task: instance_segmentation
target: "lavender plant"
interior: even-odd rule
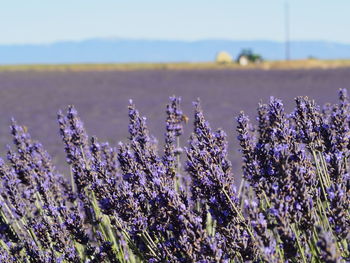
[[[220,129],[214,131],[206,120],[198,100],[194,105],[194,129],[187,146],[179,143],[188,117],[181,111],[180,98],[171,97],[166,109],[166,126],[164,147],[157,143],[149,133],[145,118],[141,116],[131,100],[129,107],[129,139],[115,147],[88,136],[75,108],[71,106],[65,111],[58,114],[59,129],[71,174],[64,176],[57,172],[50,157],[41,144],[31,138],[26,128],[12,121],[11,130],[14,145],[8,147],[7,161],[0,159],[0,262],[119,262],[123,263],[156,262],[197,262],[201,263],[218,262],[226,263],[239,262],[350,262],[350,184],[349,167],[350,145],[350,109],[346,90],[340,90],[338,103],[321,108],[313,101],[305,97],[297,97],[295,109],[289,115],[285,112],[282,101],[272,98],[268,104],[259,103],[257,113],[257,123],[253,123],[242,111],[237,118],[237,130],[242,156],[243,177],[237,190],[239,176],[235,178],[231,170],[225,132]]]

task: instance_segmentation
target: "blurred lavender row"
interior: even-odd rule
[[[37,72],[33,71],[21,72],[0,72],[0,109],[1,113],[0,124],[0,152],[5,154],[7,145],[10,139],[7,132],[11,117],[24,124],[29,128],[33,137],[38,138],[52,157],[60,171],[68,173],[63,150],[59,139],[55,117],[58,109],[71,105],[75,105],[79,111],[88,132],[114,145],[128,137],[127,122],[127,106],[129,99],[133,99],[139,109],[148,119],[148,125],[150,132],[158,138],[163,137],[163,121],[166,117],[165,111],[160,110],[165,107],[168,97],[174,95],[181,96],[183,101],[183,112],[190,118],[189,123],[193,123],[193,109],[190,103],[200,97],[202,101],[202,106],[206,113],[206,118],[213,126],[223,128],[227,133],[230,142],[228,150],[229,158],[232,162],[234,174],[241,174],[241,158],[238,152],[237,134],[233,132],[234,124],[230,120],[243,109],[249,116],[255,116],[255,110],[260,99],[267,101],[272,94],[283,100],[286,110],[291,111],[294,106],[293,99],[298,96],[308,96],[313,98],[321,104],[331,101],[335,101],[338,87],[350,89],[350,69],[308,70],[170,70],[122,71],[99,72],[95,71],[87,72]],[[192,126],[187,123],[184,127],[184,135],[181,140],[184,145],[192,130]]]

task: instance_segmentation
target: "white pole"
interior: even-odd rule
[[[289,33],[290,35],[290,30],[289,25],[290,27],[289,14],[289,5],[288,0],[286,0],[285,3],[285,9],[284,7],[285,15],[285,58],[287,61],[290,60],[290,38]]]

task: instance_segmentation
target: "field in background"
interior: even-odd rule
[[[62,172],[68,172],[65,162],[63,145],[59,137],[56,116],[58,109],[62,109],[71,104],[75,105],[88,130],[90,135],[95,135],[103,141],[109,141],[114,145],[118,145],[118,141],[125,140],[128,136],[128,122],[127,107],[129,99],[133,99],[141,114],[146,116],[151,133],[158,138],[161,147],[164,142],[163,135],[165,131],[165,106],[170,95],[182,96],[184,113],[190,118],[189,122],[185,127],[185,134],[182,144],[186,144],[193,127],[193,110],[192,101],[200,97],[205,114],[213,128],[223,127],[228,135],[230,157],[234,164],[235,173],[240,173],[240,157],[235,130],[235,116],[243,109],[254,121],[256,116],[256,108],[260,99],[267,102],[270,96],[278,97],[284,100],[288,112],[294,105],[293,98],[300,95],[307,95],[315,99],[321,105],[326,102],[336,102],[338,88],[346,88],[350,90],[350,68],[341,68],[325,70],[314,69],[308,70],[175,70],[94,71],[34,71],[0,72],[0,153],[4,156],[6,152],[6,145],[10,143],[9,128],[10,118],[14,117],[21,124],[27,126],[32,137],[41,141],[53,157],[55,162]]]
[[[266,61],[260,64],[251,64],[247,66],[241,66],[237,63],[227,64],[218,64],[213,62],[197,63],[140,63],[118,64],[57,64],[40,65],[42,64],[34,65],[0,65],[0,71],[108,71],[149,70],[202,70],[209,69],[213,70],[230,69],[261,69],[265,70],[276,69],[329,69],[350,67],[350,60],[326,60],[308,59],[306,60],[278,61]]]

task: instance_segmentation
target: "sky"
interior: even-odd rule
[[[72,40],[76,41],[93,38],[115,38],[187,40],[212,39],[251,40],[264,40],[283,41],[285,37],[284,14],[285,0],[140,0],[0,0],[0,44],[48,43]],[[288,0],[290,13],[290,39],[295,40],[322,40],[345,43],[350,43],[350,0]]]

